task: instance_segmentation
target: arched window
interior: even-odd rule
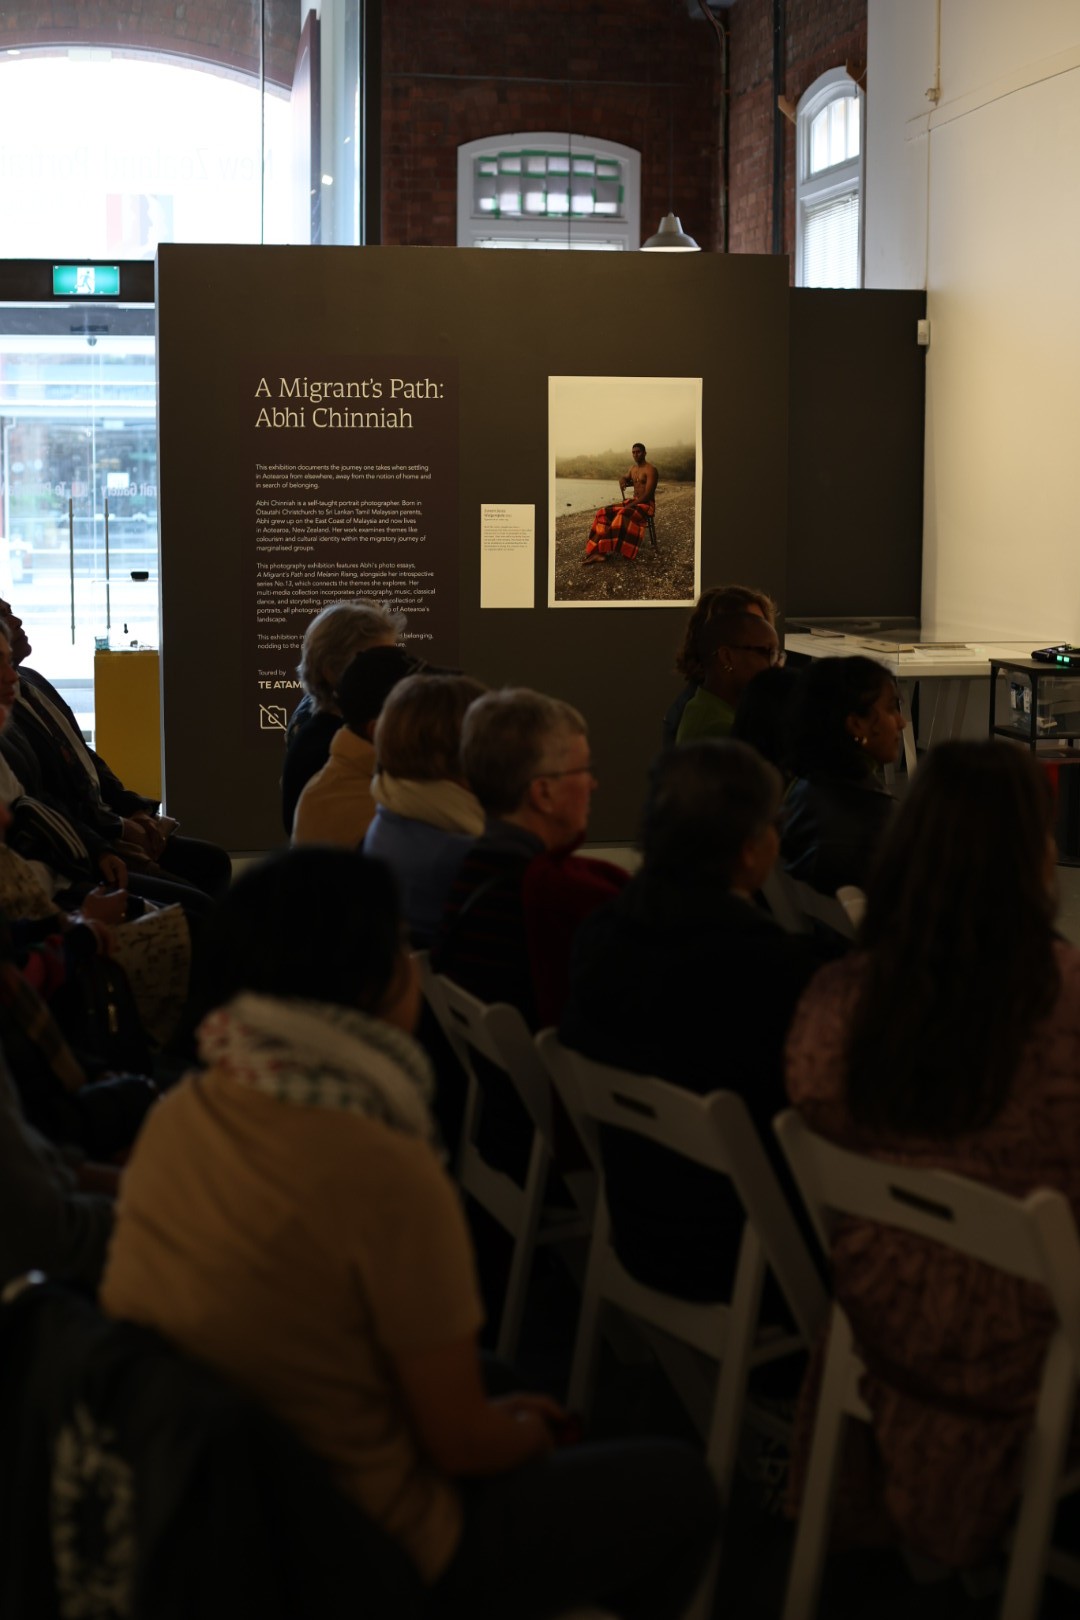
[[[843,67],[817,78],[800,99],[797,110],[796,286],[854,288],[862,286],[862,272],[865,97]]]
[[[628,250],[640,245],[640,156],[635,150],[617,143],[550,132],[526,132],[493,136],[458,147],[458,245],[503,248]]]

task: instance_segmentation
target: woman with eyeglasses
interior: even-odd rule
[[[702,592],[686,624],[683,641],[675,661],[675,671],[687,683],[665,712],[662,728],[662,747],[666,749],[675,744],[678,728],[687,705],[704,681],[706,670],[702,647],[702,635],[709,621],[727,612],[746,612],[765,620],[775,629],[777,617],[777,604],[764,592],[755,588],[732,584],[710,587]]]
[[[882,770],[896,761],[906,723],[896,681],[888,669],[873,659],[855,656],[820,659],[803,671],[791,707],[787,765],[795,779],[786,799],[781,854],[786,871],[824,893],[833,894],[843,885],[865,888],[868,872],[896,807],[885,783]]]
[[[782,659],[776,631],[768,621],[749,611],[723,612],[707,622],[700,635],[700,641],[704,678],[699,689],[686,705],[675,736],[678,745],[705,738],[726,738],[731,734],[738,702],[753,679],[764,670],[777,665]]]

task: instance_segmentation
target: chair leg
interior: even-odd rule
[[[762,1246],[753,1224],[747,1219],[744,1227],[728,1323],[728,1334],[720,1367],[718,1388],[708,1436],[707,1455],[725,1513],[729,1507],[755,1329],[759,1316],[765,1268]]]
[[[851,1371],[852,1339],[849,1323],[839,1307],[834,1306],[828,1349],[815,1420],[810,1461],[805,1481],[783,1612],[783,1620],[815,1620],[831,1525],[833,1493],[845,1419],[844,1397]]]
[[[585,1414],[589,1411],[600,1345],[600,1315],[602,1307],[600,1285],[609,1228],[606,1206],[602,1194],[597,1203],[594,1219],[594,1232],[589,1255],[567,1395],[567,1405],[570,1411]]]
[[[512,1362],[516,1353],[525,1309],[550,1158],[538,1131],[534,1133],[533,1142],[522,1202],[523,1224],[515,1236],[513,1254],[496,1344],[496,1355],[501,1359]]]
[[[1038,1612],[1068,1440],[1071,1430],[1075,1396],[1076,1372],[1065,1335],[1060,1330],[1052,1340],[1045,1365],[1041,1390],[1025,1458],[1023,1494],[1011,1551],[1000,1620],[1028,1620]]]

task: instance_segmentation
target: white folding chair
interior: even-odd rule
[[[1064,1475],[1066,1449],[1072,1429],[1080,1365],[1080,1240],[1069,1204],[1061,1193],[1041,1188],[1021,1201],[953,1173],[902,1167],[839,1148],[811,1132],[794,1110],[778,1115],[775,1128],[818,1233],[828,1250],[837,1215],[851,1215],[930,1239],[1009,1274],[1044,1286],[1059,1318],[1050,1341],[1026,1456],[1022,1493],[1000,1614],[1003,1620],[1034,1620],[1047,1568],[1072,1584],[1080,1584],[1080,1561],[1049,1548],[1058,1497],[1080,1488],[1080,1470]],[[827,1351],[783,1620],[810,1620],[816,1612],[831,1519],[832,1495],[846,1419],[871,1421],[858,1389],[864,1369],[845,1312],[833,1303]]]
[[[509,1004],[485,1005],[443,975],[429,975],[432,1006],[468,1075],[468,1091],[456,1176],[462,1188],[503,1227],[513,1240],[513,1254],[496,1344],[496,1354],[511,1361],[517,1348],[536,1246],[582,1243],[589,1235],[597,1180],[591,1170],[563,1173],[562,1179],[573,1200],[570,1206],[544,1204],[552,1157],[553,1135],[551,1081],[521,1014]],[[523,1104],[532,1126],[532,1142],[524,1186],[486,1161],[476,1145],[484,1098],[473,1061],[475,1053],[506,1073]]]
[[[794,877],[775,866],[762,886],[762,894],[773,917],[786,931],[799,934],[812,933],[814,923],[818,922],[845,938],[854,939],[856,926],[865,908],[865,897],[853,886],[847,886],[834,897],[820,893],[807,883]]]
[[[740,1096],[719,1090],[704,1098],[665,1082],[596,1063],[563,1047],[552,1029],[538,1035],[537,1044],[601,1177],[581,1315],[567,1400],[573,1409],[587,1409],[599,1346],[599,1321],[602,1307],[612,1305],[720,1364],[707,1417],[707,1455],[724,1501],[729,1495],[749,1369],[812,1345],[825,1317],[826,1299],[818,1274]],[[613,1250],[602,1176],[601,1125],[628,1130],[730,1179],[746,1215],[730,1301],[701,1303],[684,1300],[638,1282],[625,1270]],[[758,1332],[760,1303],[766,1267],[773,1271],[796,1323],[793,1332]]]

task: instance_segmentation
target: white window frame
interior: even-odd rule
[[[459,246],[488,246],[497,241],[500,246],[586,247],[633,250],[640,246],[640,152],[623,144],[585,136],[568,136],[567,132],[529,131],[493,135],[458,146],[457,187],[457,242]],[[475,158],[518,149],[567,151],[569,155],[582,154],[618,159],[624,166],[624,215],[596,217],[573,216],[568,220],[533,217],[502,219],[473,211]]]
[[[864,92],[841,66],[828,71],[811,84],[800,99],[796,111],[796,241],[795,286],[806,286],[804,261],[806,216],[809,208],[845,196],[857,196],[859,200],[858,262],[856,287],[862,288],[864,281],[866,109]],[[857,97],[860,135],[858,156],[810,175],[810,133],[813,122],[828,105],[838,99]]]

